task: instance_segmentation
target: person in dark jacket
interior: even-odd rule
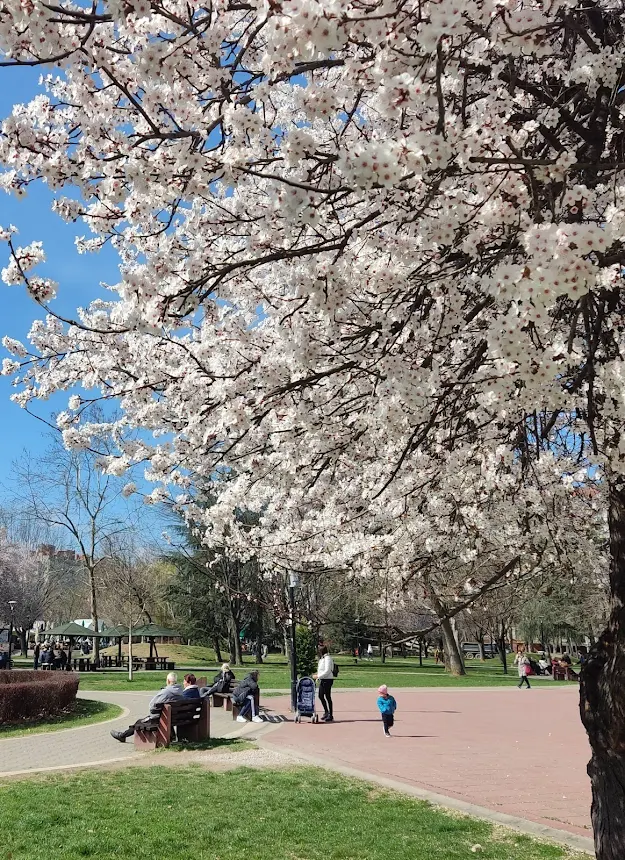
[[[195,675],[191,673],[184,675],[183,685],[184,689],[183,694],[183,698],[200,698],[200,692],[197,686],[197,680]]]
[[[205,687],[200,690],[200,694],[202,697],[211,695],[215,693],[226,693],[230,691],[231,684],[235,679],[234,673],[232,672],[228,663],[223,663],[221,670],[214,678],[211,687]]]
[[[41,649],[41,646],[39,642],[36,642],[34,647],[33,658],[33,666],[34,670],[37,670],[39,665],[39,661]]]
[[[237,722],[247,722],[247,715],[251,710],[253,722],[263,722],[262,718],[255,711],[255,703],[254,705],[255,694],[259,689],[258,680],[259,674],[258,670],[252,670],[243,680],[233,692],[233,702],[240,707],[240,711],[237,717]]]
[[[161,706],[169,702],[181,701],[183,697],[183,688],[178,684],[175,672],[170,672],[167,676],[165,687],[155,694],[149,704],[149,716],[140,719],[123,731],[110,731],[112,737],[121,742],[125,742],[126,738],[131,737],[134,733],[136,729],[140,729],[142,725],[159,719]]]

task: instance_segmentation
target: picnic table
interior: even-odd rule
[[[166,657],[133,657],[132,661],[133,665],[133,669],[137,669],[171,671],[175,668],[175,663]],[[127,668],[129,663],[129,658],[126,656],[122,658],[122,665]]]

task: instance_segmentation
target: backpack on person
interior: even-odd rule
[[[332,674],[335,679],[339,674],[339,667],[334,661],[333,663]]]

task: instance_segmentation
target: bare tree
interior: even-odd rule
[[[15,632],[19,635],[23,656],[27,654],[28,634],[37,620],[42,618],[53,600],[60,585],[59,580],[50,576],[48,560],[25,545],[11,543],[4,537],[0,537],[0,617],[5,616],[10,601],[13,605],[13,620]]]
[[[43,456],[35,459],[27,451],[13,467],[12,496],[25,520],[45,525],[68,538],[78,557],[79,565],[89,590],[90,614],[96,630],[99,624],[98,569],[106,557],[106,547],[117,537],[133,528],[137,521],[137,512],[123,496],[123,480],[103,472],[98,466],[101,454],[91,450],[68,451],[63,447],[60,437],[52,434],[50,446]],[[94,658],[99,660],[99,640],[94,638]]]

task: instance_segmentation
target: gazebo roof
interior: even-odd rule
[[[101,635],[108,638],[122,638],[128,635],[128,628],[124,625],[118,625],[102,630]]]
[[[42,631],[44,636],[61,636],[72,637],[85,636],[90,638],[95,637],[101,638],[104,634],[95,631],[88,627],[85,627],[74,622],[68,622],[52,629]]]
[[[156,637],[160,637],[181,638],[180,632],[152,623],[140,627],[134,628],[132,631],[133,635],[151,638]]]

